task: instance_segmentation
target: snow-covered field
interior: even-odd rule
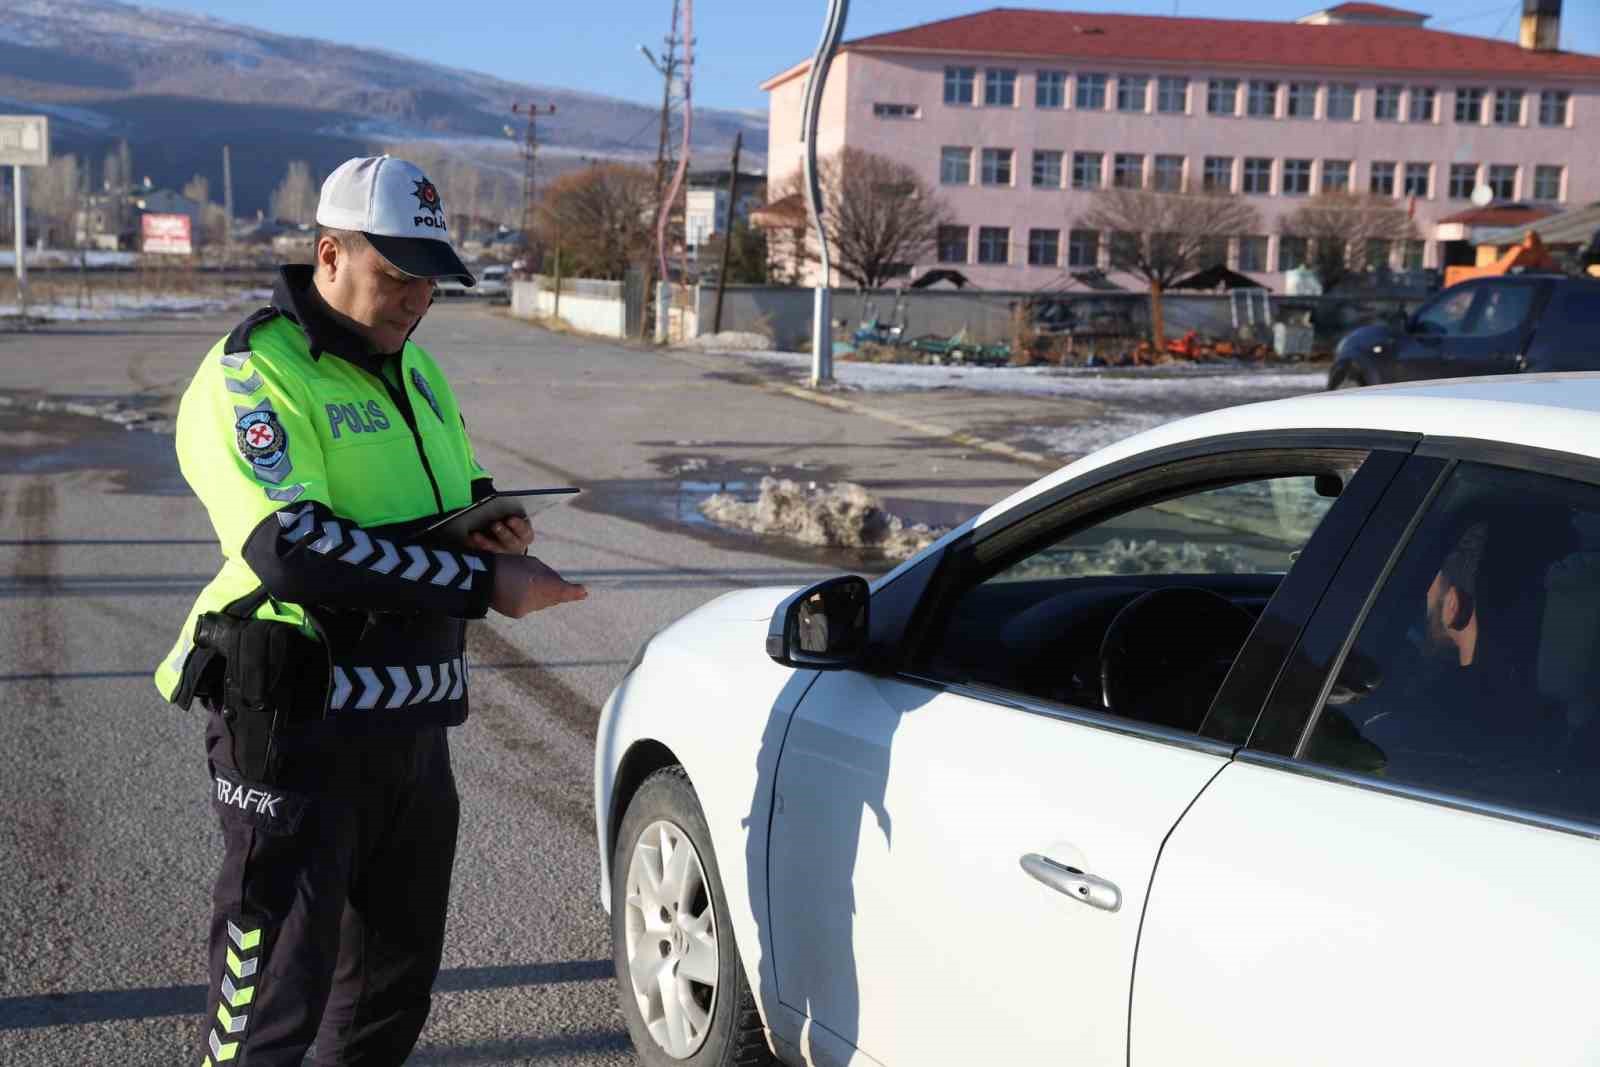
[[[169,294],[141,294],[134,292],[98,292],[81,307],[76,300],[39,303],[29,301],[26,308],[28,317],[52,321],[105,321],[143,318],[208,314],[264,302],[272,297],[270,290],[243,290],[228,297]],[[18,315],[18,305],[14,302],[0,304],[0,319]]]
[[[1323,367],[1272,368],[1167,366],[1150,368],[971,367],[873,363],[834,360],[835,381],[845,390],[872,393],[950,389],[1086,401],[1096,406],[1094,414],[1065,425],[1044,425],[1023,428],[1026,436],[1050,453],[1076,457],[1131,435],[1187,416],[1228,406],[1316,392],[1325,388],[1327,372]],[[782,370],[797,378],[809,373],[809,355],[777,352],[741,352],[732,354],[767,367]]]

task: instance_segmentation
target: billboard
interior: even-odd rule
[[[191,218],[183,214],[145,213],[141,219],[142,250],[147,253],[188,255],[193,253]]]
[[[0,115],[0,165],[45,166],[49,160],[49,141],[48,118],[43,116]]]

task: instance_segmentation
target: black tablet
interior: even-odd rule
[[[446,515],[422,530],[425,538],[463,547],[470,532],[481,530],[496,521],[519,515],[529,518],[551,506],[573,500],[582,490],[574,487],[500,491]]]

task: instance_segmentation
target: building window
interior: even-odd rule
[[[1312,161],[1308,159],[1285,159],[1282,166],[1280,190],[1283,195],[1307,195],[1311,190]]]
[[[1455,163],[1450,165],[1448,194],[1451,199],[1468,200],[1477,184],[1478,163]]]
[[[1559,201],[1561,197],[1561,188],[1564,168],[1558,165],[1537,165],[1535,170],[1533,199],[1545,201]]]
[[[1012,176],[1013,150],[1008,148],[986,148],[982,150],[980,177],[982,184],[992,186],[1008,186],[1012,184]]]
[[[977,259],[980,264],[1009,264],[1009,227],[979,227]]]
[[[946,67],[944,73],[944,103],[952,105],[971,105],[974,101],[974,88],[976,76],[976,67]]]
[[[1415,123],[1431,123],[1435,122],[1436,106],[1436,91],[1434,87],[1413,86],[1410,91],[1408,115],[1408,121]]]
[[[1458,87],[1455,91],[1455,122],[1462,124],[1478,124],[1482,122],[1485,90],[1481,88]]]
[[[1030,229],[1029,236],[1028,263],[1032,266],[1057,266],[1059,262],[1059,229]]]
[[[1562,90],[1545,90],[1540,93],[1540,124],[1544,126],[1566,126],[1568,122],[1568,111],[1571,92]]]
[[[1062,168],[1063,152],[1058,150],[1034,150],[1032,160],[1032,183],[1034,187],[1053,188],[1060,188],[1062,184]]]
[[[1119,188],[1139,188],[1143,186],[1144,158],[1143,154],[1119,153],[1114,156],[1113,185]]]
[[[1351,186],[1352,162],[1347,160],[1324,160],[1322,164],[1321,178],[1319,191],[1324,194],[1350,193]]]
[[[1391,197],[1395,195],[1396,183],[1397,164],[1393,162],[1376,161],[1371,164],[1369,190],[1372,194]]]
[[[1218,192],[1231,192],[1233,187],[1234,165],[1234,157],[1207,156],[1204,161],[1202,182],[1204,190]]]
[[[1523,111],[1524,91],[1520,89],[1502,89],[1495,90],[1493,113],[1493,121],[1498,125],[1516,126],[1521,124]]]
[[[1247,102],[1247,114],[1253,117],[1264,117],[1275,118],[1277,114],[1278,81],[1253,80],[1248,83]]]
[[[984,88],[984,106],[1011,107],[1015,106],[1015,87],[1017,72],[1011,69],[987,69],[985,73]]]
[[[1404,181],[1403,191],[1406,196],[1412,196],[1423,199],[1431,198],[1431,179],[1432,165],[1428,163],[1418,163],[1413,162],[1405,164]]]
[[[1401,265],[1403,270],[1412,271],[1424,270],[1426,241],[1418,239],[1408,239],[1401,242]]]
[[[1093,152],[1075,152],[1073,156],[1072,187],[1079,190],[1090,190],[1103,188],[1103,153]]]
[[[1108,75],[1101,73],[1079,73],[1076,80],[1075,107],[1081,110],[1101,111],[1106,109]]]
[[[1356,114],[1356,100],[1357,86],[1352,83],[1329,83],[1328,92],[1326,118],[1332,121],[1352,121]]]
[[[1242,191],[1248,194],[1270,194],[1271,186],[1272,159],[1259,157],[1245,158]]]
[[[1491,189],[1495,198],[1501,200],[1512,200],[1515,196],[1516,178],[1518,169],[1516,165],[1502,164],[1491,164],[1487,169],[1487,178],[1486,183]]]
[[[1232,116],[1237,114],[1237,102],[1239,83],[1238,79],[1211,79],[1208,84],[1207,97],[1207,114]]]
[[[1238,270],[1246,272],[1263,272],[1267,270],[1268,248],[1268,240],[1266,236],[1248,235],[1239,238]]]
[[[1211,236],[1204,236],[1199,241],[1197,247],[1196,265],[1202,269],[1214,266],[1227,266],[1228,262],[1229,243],[1227,237]]]
[[[1130,232],[1115,231],[1110,234],[1108,253],[1109,262],[1113,269],[1126,269],[1136,265],[1140,257],[1141,250],[1139,236]]]
[[[1287,102],[1287,114],[1290,118],[1311,119],[1315,117],[1317,96],[1319,84],[1314,82],[1292,82],[1289,86]]]
[[[1278,270],[1283,271],[1293,270],[1306,265],[1308,259],[1309,241],[1303,237],[1284,235],[1279,238]]]
[[[1179,76],[1162,76],[1158,79],[1157,96],[1157,112],[1165,114],[1187,114],[1188,102],[1189,78]]]
[[[1055,70],[1042,70],[1037,72],[1036,81],[1036,107],[1046,109],[1059,109],[1065,107],[1067,72]]]
[[[1374,118],[1379,121],[1399,121],[1401,109],[1402,86],[1395,84],[1380,84],[1376,89],[1374,107]]]
[[[1098,266],[1099,258],[1099,231],[1076,229],[1069,232],[1068,263],[1069,267],[1092,268]]]
[[[941,184],[952,185],[967,185],[971,183],[971,148],[944,146],[941,152]]]
[[[874,115],[879,118],[898,119],[913,119],[920,118],[920,108],[914,104],[884,103],[874,103]]]
[[[969,227],[963,226],[944,225],[938,228],[938,261],[942,263],[951,263],[964,264],[968,262],[968,253]]]
[[[1365,261],[1368,270],[1377,270],[1386,269],[1390,264],[1392,248],[1392,244],[1390,240],[1383,238],[1367,238],[1365,245]]]
[[[1117,81],[1117,110],[1123,112],[1144,113],[1147,109],[1149,77],[1141,75],[1119,74]]]
[[[1180,155],[1156,155],[1153,162],[1152,184],[1155,190],[1165,192],[1181,192],[1184,187],[1184,171],[1185,157]]]

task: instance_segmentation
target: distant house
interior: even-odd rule
[[[687,251],[691,257],[723,228],[728,206],[728,174],[701,175],[692,180],[685,197],[684,234]],[[765,202],[767,194],[764,176],[741,173],[737,185],[737,199],[734,205],[734,214],[736,222],[748,222],[752,211]]]

